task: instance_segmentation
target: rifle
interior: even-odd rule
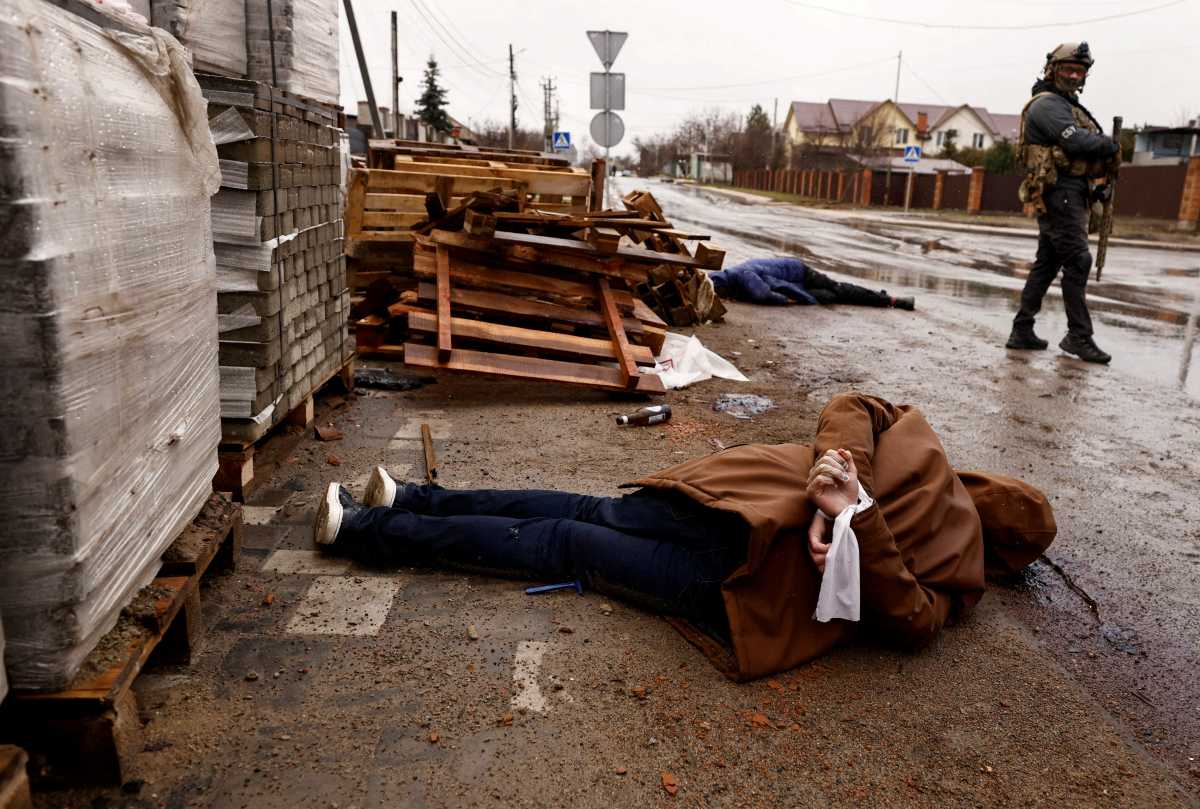
[[[1106,184],[1108,188],[1108,195],[1103,207],[1103,213],[1096,259],[1096,280],[1099,282],[1106,257],[1109,239],[1113,224],[1113,215],[1118,174],[1118,165],[1115,160],[1113,164],[1109,169],[1106,176]],[[1114,116],[1112,138],[1120,149],[1120,139],[1123,121],[1122,116]]]

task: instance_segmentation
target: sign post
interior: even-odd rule
[[[904,211],[908,212],[910,206],[914,181],[915,165],[921,160],[922,154],[922,147],[918,145],[905,146],[903,161],[909,166],[909,172],[906,184]]]
[[[552,136],[552,147],[555,152],[569,152],[571,148],[571,133],[568,131],[555,131]]]
[[[612,110],[623,110],[625,106],[625,73],[610,73],[611,67],[628,37],[628,32],[600,31],[588,31],[587,35],[604,68],[603,72],[590,73],[590,108],[602,110],[592,119],[589,129],[592,139],[605,148],[605,160],[606,172],[610,170],[609,149],[622,141],[625,128],[622,119]],[[607,176],[604,186],[604,207],[610,208]]]

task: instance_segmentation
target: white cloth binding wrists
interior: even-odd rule
[[[835,618],[853,621],[860,620],[861,592],[861,579],[858,541],[850,524],[855,515],[872,507],[875,503],[862,487],[860,482],[857,502],[847,507],[834,518],[831,544],[827,555],[814,618],[823,623]]]

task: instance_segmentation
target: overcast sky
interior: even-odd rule
[[[400,109],[409,113],[419,92],[424,62],[431,52],[439,61],[452,115],[466,122],[508,121],[508,43],[516,52],[520,126],[541,130],[543,115],[541,80],[553,77],[561,112],[560,128],[572,131],[576,144],[585,143],[589,120],[588,73],[603,69],[586,36],[587,29],[626,31],[630,36],[612,69],[627,74],[626,139],[613,151],[626,154],[634,137],[668,131],[688,114],[714,108],[745,113],[757,102],[772,115],[776,98],[780,125],[791,100],[822,101],[830,97],[880,99],[894,96],[898,51],[903,51],[899,96],[902,101],[978,105],[1000,113],[1019,113],[1048,50],[1061,41],[1087,40],[1096,60],[1082,100],[1107,127],[1113,115],[1124,114],[1126,123],[1177,124],[1185,114],[1200,115],[1200,90],[1195,45],[1200,28],[1200,0],[1047,0],[928,0],[918,3],[847,0],[746,0],[739,2],[612,0],[585,3],[502,0],[355,0],[354,6],[379,104],[390,107],[390,11],[399,13]],[[343,17],[341,59],[342,102],[350,111],[365,94]]]

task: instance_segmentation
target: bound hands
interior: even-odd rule
[[[850,452],[844,449],[829,450],[816,461],[810,471],[806,492],[807,497],[818,509],[814,514],[808,533],[810,555],[818,570],[823,572],[830,545],[824,541],[829,522],[846,508],[857,503],[859,488],[857,470]]]

